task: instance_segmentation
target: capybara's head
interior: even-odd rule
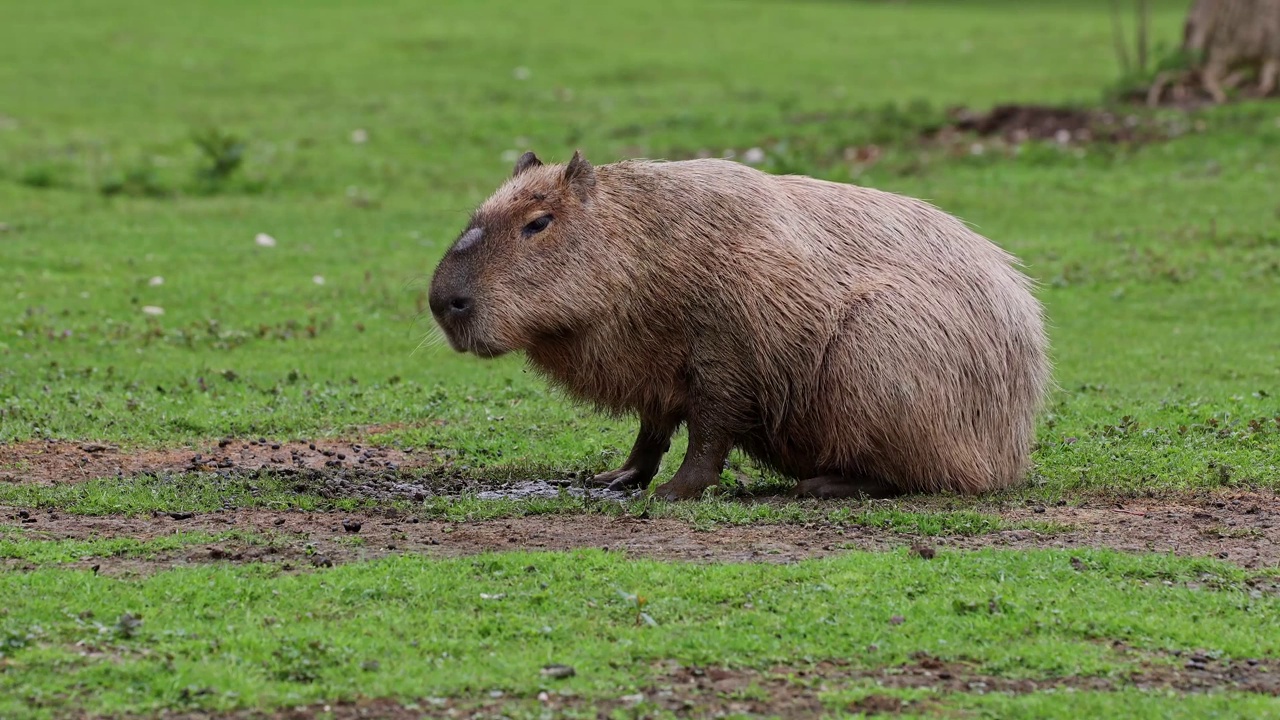
[[[598,273],[607,272],[609,249],[596,234],[590,210],[596,190],[596,170],[577,152],[567,165],[545,165],[530,151],[518,158],[512,177],[473,213],[470,222],[446,253],[434,273],[429,294],[430,309],[454,350],[491,358],[572,333],[574,329],[598,319],[602,301]]]

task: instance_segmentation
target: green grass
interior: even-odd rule
[[[969,696],[955,703],[959,707],[976,711],[980,717],[1007,718],[1011,720],[1060,718],[1066,720],[1083,717],[1118,717],[1157,720],[1256,717],[1275,717],[1280,711],[1274,698],[1228,693],[1182,697],[1171,694],[1152,698],[1150,694],[1137,691],[1121,692],[1041,693],[1012,698],[996,694],[984,696]]]
[[[554,394],[515,357],[484,363],[434,344],[424,296],[433,266],[475,205],[508,175],[517,150],[560,161],[580,147],[593,162],[764,149],[766,169],[850,181],[925,198],[967,220],[1025,261],[1048,311],[1058,387],[1043,415],[1030,483],[997,503],[1280,486],[1280,331],[1280,108],[1257,102],[1193,114],[1133,111],[1176,135],[1159,144],[1062,149],[1049,144],[952,152],[913,140],[954,104],[1098,103],[1118,82],[1107,3],[1096,0],[921,2],[722,0],[464,2],[186,2],[179,11],[155,0],[0,2],[0,441],[59,438],[152,447],[232,436],[320,437],[375,430],[371,440],[437,450],[448,473],[484,479],[578,475],[619,463],[632,439],[633,423],[599,417]],[[269,707],[366,695],[486,703],[490,689],[508,691],[512,716],[538,717],[541,665],[573,663],[584,714],[651,683],[656,659],[755,667],[843,658],[867,667],[891,667],[918,651],[971,661],[985,673],[1018,677],[1122,676],[1140,660],[1110,651],[1112,639],[1137,647],[1142,662],[1169,663],[1169,651],[1200,648],[1227,657],[1276,657],[1277,598],[1247,592],[1245,571],[1219,562],[1083,551],[1084,572],[1059,552],[943,552],[933,561],[865,552],[791,566],[661,564],[594,552],[497,555],[443,562],[410,555],[292,575],[262,564],[184,567],[124,581],[58,566],[89,556],[151,557],[223,536],[61,541],[0,529],[0,716]],[[483,501],[467,496],[410,503],[327,498],[275,476],[170,475],[42,486],[0,482],[0,504],[92,515],[246,507],[348,510],[385,505],[452,522],[544,513],[606,513],[675,518],[711,531],[720,524],[823,522],[924,535],[982,535],[1013,526],[966,503],[849,505],[711,500],[686,505],[550,500]],[[902,693],[936,712],[993,717],[1278,717],[1275,699],[1230,692],[1186,696],[1124,690],[1023,695]],[[1180,37],[1185,1],[1154,0],[1152,35],[1167,45]],[[880,146],[884,158],[868,168],[843,161],[846,147]],[[838,715],[865,686],[832,687],[827,706]],[[644,594],[650,627],[618,592]],[[779,481],[746,465],[735,470],[769,488]],[[678,437],[661,477],[669,476],[684,447]]]
[[[943,552],[934,560],[913,559],[904,552],[851,555],[793,565],[691,565],[625,560],[619,554],[583,551],[568,554],[512,553],[445,561],[400,557],[303,574],[283,574],[261,565],[179,568],[136,580],[112,579],[78,571],[48,570],[0,575],[5,671],[0,676],[0,712],[7,717],[48,717],[90,696],[101,712],[144,712],[166,707],[224,709],[372,697],[484,696],[494,690],[529,699],[550,682],[594,700],[615,699],[652,683],[657,660],[761,668],[837,657],[867,669],[905,663],[916,651],[970,662],[982,672],[1010,677],[1121,676],[1143,659],[1160,664],[1166,650],[1204,651],[1227,659],[1266,656],[1280,652],[1280,637],[1257,630],[1280,623],[1280,599],[1248,595],[1245,571],[1219,562],[1098,552]],[[578,673],[566,681],[547,681],[538,670],[548,663],[570,664]],[[1276,702],[1252,698],[1231,706],[1276,708]],[[1108,644],[1121,639],[1139,655],[1118,655]],[[1119,706],[1142,705],[1142,696],[1124,695]],[[141,626],[118,622],[125,614],[141,619]],[[1086,569],[1076,570],[1069,558],[1082,558]]]

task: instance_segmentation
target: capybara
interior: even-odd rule
[[[1014,258],[952,216],[922,201],[867,188],[797,176],[776,176],[727,160],[628,161],[594,167],[577,152],[566,165],[545,165],[531,152],[519,157],[512,177],[478,208],[435,270],[428,299],[432,312],[453,349],[487,358],[522,350],[533,368],[573,396],[612,414],[639,416],[639,434],[624,465],[594,478],[616,489],[646,486],[655,475],[675,429],[688,428],[688,450],[675,476],[654,492],[666,499],[694,498],[718,482],[729,452],[736,447],[769,468],[799,480],[794,493],[813,497],[890,496],[907,492],[977,492],[1015,485],[1026,472],[1037,412],[1050,377],[1041,308]]]

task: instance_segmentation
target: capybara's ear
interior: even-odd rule
[[[586,201],[590,196],[595,185],[595,172],[592,166],[582,155],[580,151],[575,150],[574,155],[566,167],[564,174],[564,179],[566,183],[582,201]]]
[[[538,167],[543,164],[533,152],[529,151],[522,154],[516,162],[512,176],[517,176],[526,170],[534,167]]]

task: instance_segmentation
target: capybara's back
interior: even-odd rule
[[[1012,485],[1026,472],[1038,409],[1050,376],[1041,310],[1014,258],[957,220],[927,203],[875,190],[793,176],[773,176],[728,161],[626,162],[594,168],[578,156],[567,166],[546,166],[527,154],[511,180],[477,211],[470,227],[442,262],[433,281],[433,310],[455,347],[487,356],[524,349],[533,366],[574,395],[607,410],[638,415],[642,428],[624,466],[598,477],[620,488],[648,484],[677,425],[689,426],[689,450],[678,473],[657,492],[668,498],[694,497],[716,482],[729,449],[737,446],[768,466],[800,480],[798,493],[821,496],[951,490],[969,493]]]
[[[839,310],[822,318],[829,341],[815,349],[816,370],[810,409],[788,434],[800,441],[814,439],[782,467],[800,477],[864,478],[869,486],[881,481],[899,490],[974,492],[1013,485],[1023,477],[1034,440],[1035,419],[1049,379],[1047,348],[1040,305],[1030,292],[1030,282],[1014,265],[1016,259],[950,216],[922,202],[862,188],[798,179],[780,179],[797,206],[844,207],[845,212],[816,212],[814,226],[798,233],[796,241],[821,246],[828,275],[814,279],[831,292],[814,303],[828,302]]]

